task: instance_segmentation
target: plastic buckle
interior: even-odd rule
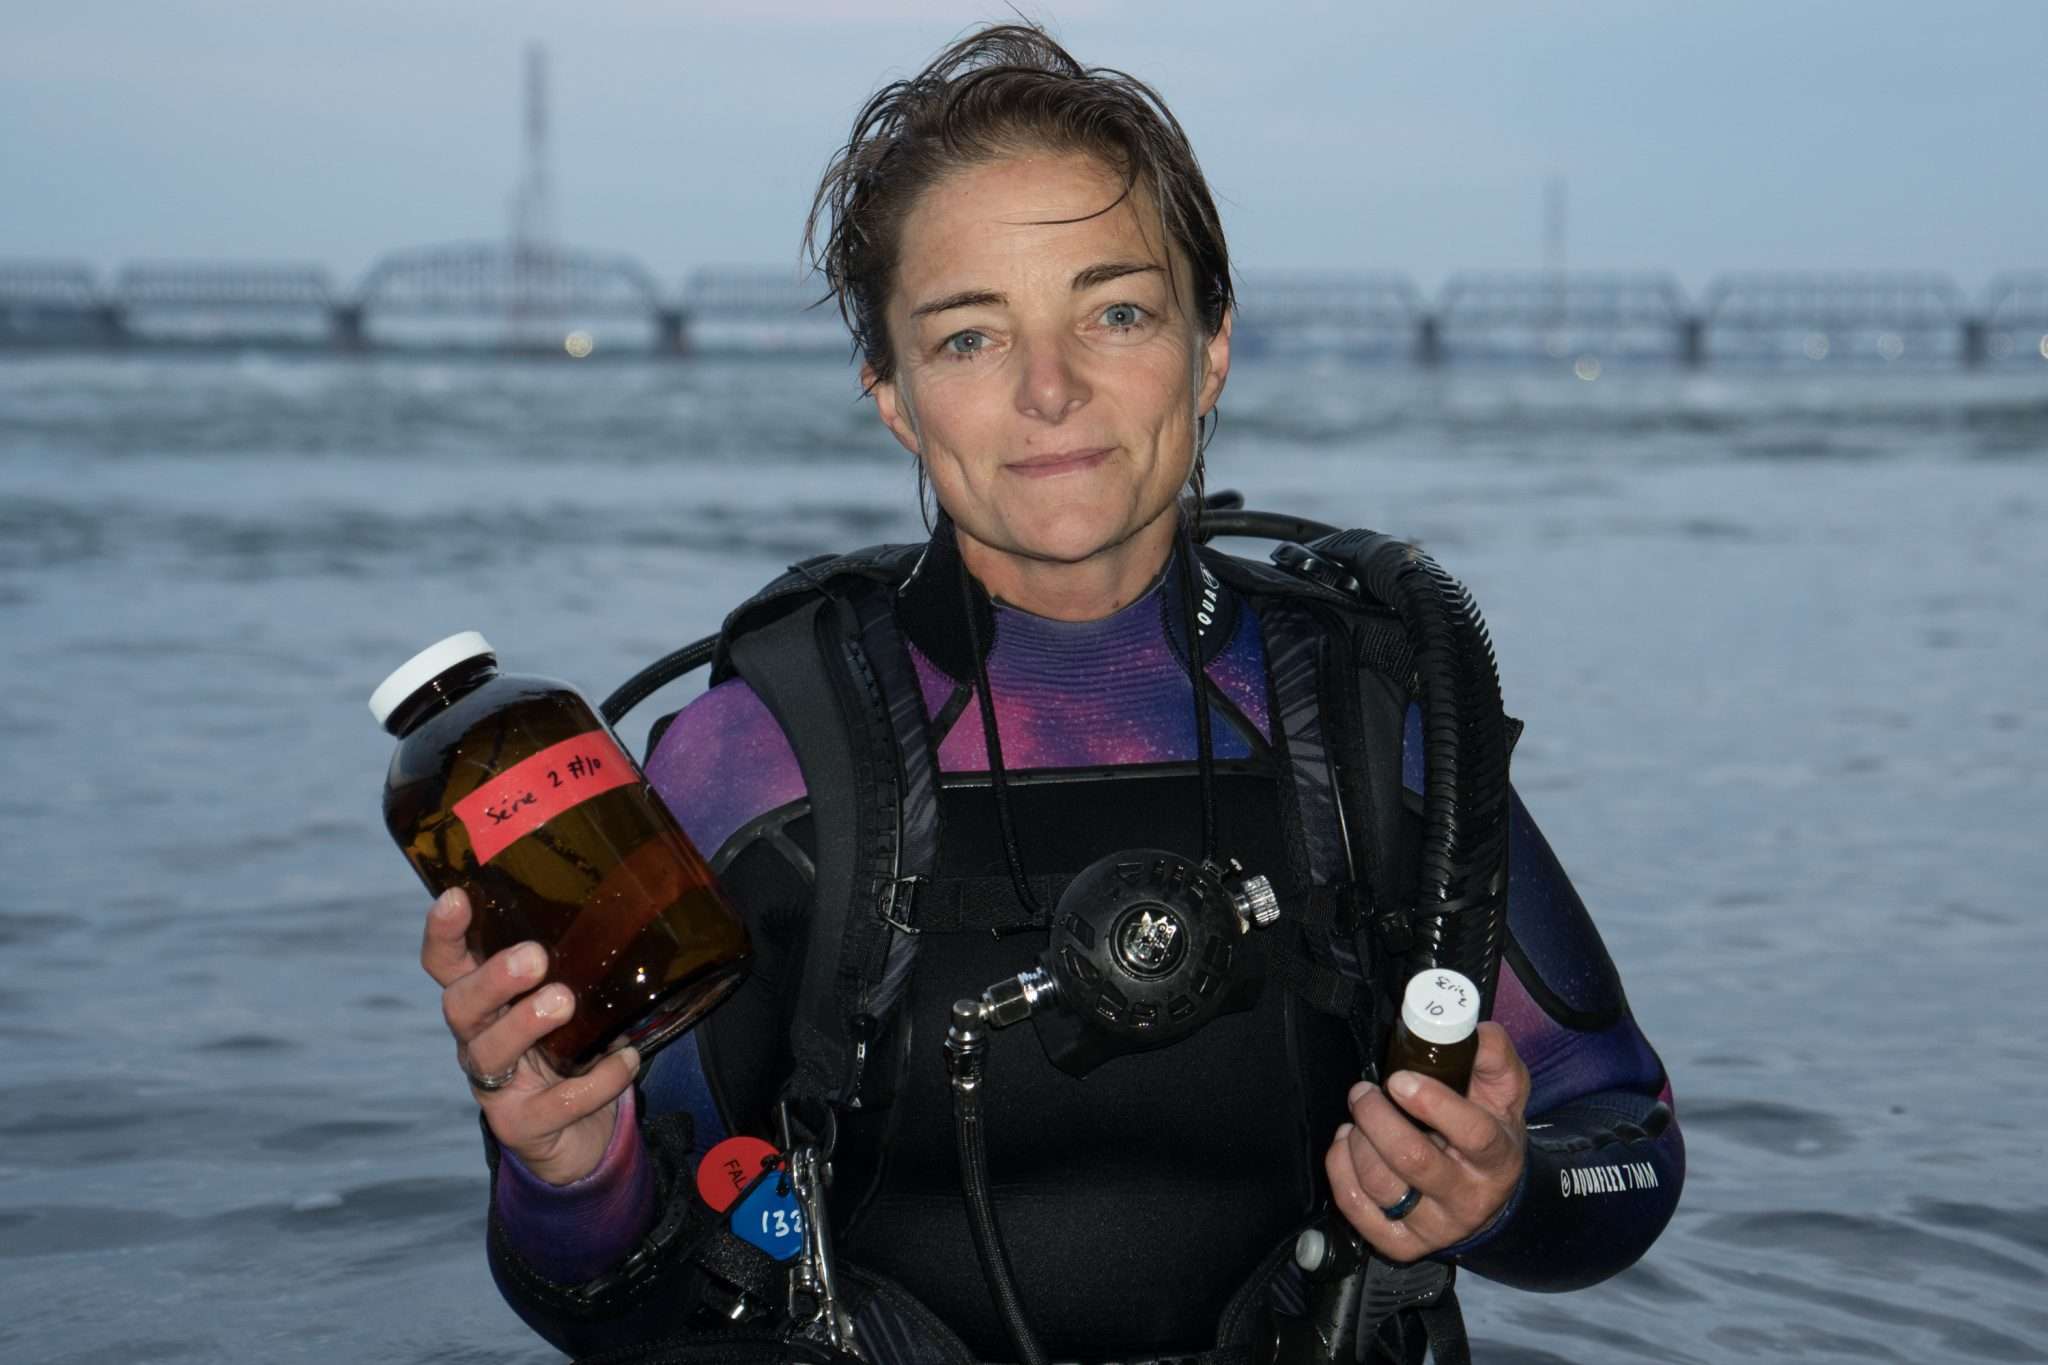
[[[921,932],[904,917],[914,904],[916,885],[928,879],[918,873],[891,879],[885,883],[878,907],[878,915],[886,923],[903,933],[915,936]],[[898,912],[899,900],[904,912]]]
[[[1332,590],[1354,597],[1363,596],[1363,590],[1357,578],[1341,564],[1297,543],[1289,542],[1276,546],[1270,557],[1275,564]]]
[[[1398,908],[1381,912],[1373,921],[1373,926],[1382,946],[1388,951],[1397,955],[1407,953],[1415,944],[1415,933],[1410,915]]]

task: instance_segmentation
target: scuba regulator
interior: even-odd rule
[[[1079,1078],[1112,1057],[1167,1045],[1186,1037],[1217,1016],[1250,1008],[1259,993],[1262,975],[1249,968],[1257,946],[1249,936],[1279,919],[1280,905],[1269,880],[1232,862],[1226,867],[1157,849],[1134,849],[1109,855],[1084,870],[1065,890],[1052,913],[1051,942],[1036,965],[989,987],[974,1012],[992,1028],[1030,1018],[1051,1062]]]

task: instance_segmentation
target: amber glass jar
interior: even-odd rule
[[[1467,1090],[1477,1048],[1476,1028],[1479,1015],[1479,992],[1469,979],[1454,970],[1436,968],[1415,974],[1406,986],[1400,1016],[1389,1043],[1381,1076],[1390,1076],[1397,1070],[1408,1070],[1437,1079],[1461,1095]]]
[[[431,646],[391,675],[371,698],[372,713],[400,742],[390,765],[383,802],[387,827],[431,894],[461,886],[472,901],[469,947],[480,959],[524,940],[539,941],[549,952],[548,982],[560,981],[576,994],[576,1010],[538,1048],[560,1074],[579,1074],[613,1047],[631,1044],[647,1055],[704,1015],[740,983],[751,952],[745,928],[718,888],[706,864],[602,720],[572,687],[550,679],[501,674],[487,641],[468,631]]]

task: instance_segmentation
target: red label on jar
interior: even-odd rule
[[[478,862],[487,864],[513,842],[590,798],[640,779],[635,767],[606,731],[594,730],[550,746],[488,780],[455,804],[455,812],[468,832]]]

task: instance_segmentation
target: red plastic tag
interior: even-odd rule
[[[479,863],[486,864],[520,838],[590,798],[639,780],[638,771],[607,731],[597,729],[550,746],[488,780],[455,804],[455,813],[466,828]]]
[[[699,1162],[696,1172],[697,1188],[705,1203],[717,1212],[725,1212],[780,1156],[769,1142],[750,1136],[738,1136],[725,1139],[706,1152]]]

